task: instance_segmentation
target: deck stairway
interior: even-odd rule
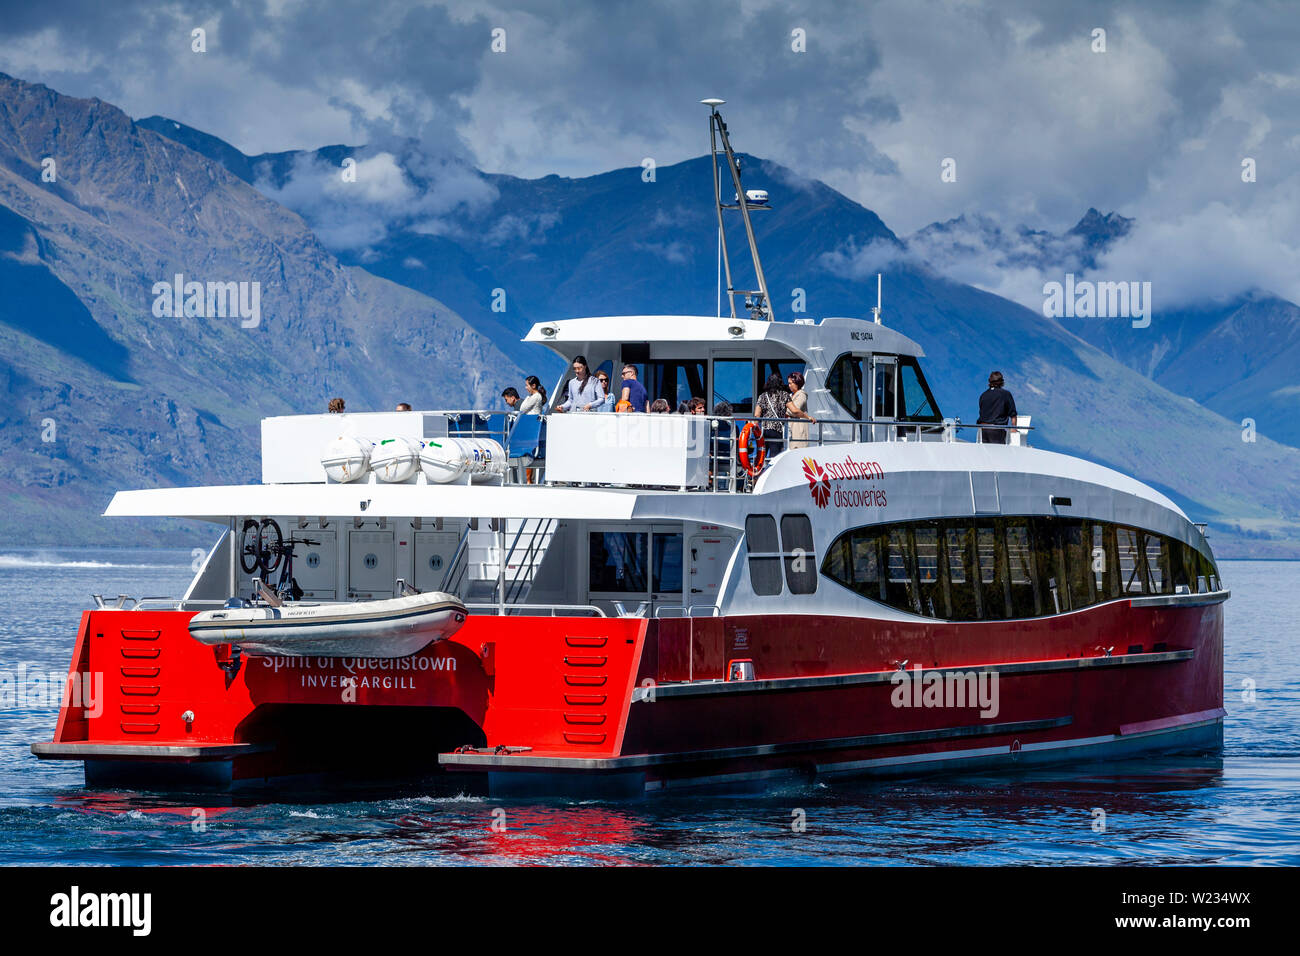
[[[462,537],[455,556],[448,570],[443,589],[459,596],[468,604],[495,604],[498,600],[498,583],[504,578],[505,604],[526,604],[534,581],[554,538],[557,522],[553,519],[531,518],[505,519],[504,536],[504,575],[501,574],[503,549],[497,532],[488,520],[481,521],[479,528],[469,528]]]

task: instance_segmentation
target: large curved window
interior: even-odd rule
[[[834,399],[855,419],[862,419],[871,385],[864,385],[869,370],[874,377],[874,418],[891,421],[937,423],[942,421],[941,413],[915,356],[879,356],[874,363],[857,355],[846,353],[839,356],[831,366],[826,378],[826,388]]]
[[[898,415],[900,419],[906,421],[938,423],[942,421],[942,416],[916,359],[910,356],[902,356],[899,362],[899,404]]]
[[[843,533],[828,548],[821,568],[822,574],[870,599],[921,616],[958,621],[1022,618],[1058,614],[1130,595],[1206,593],[1222,588],[1212,559],[1181,541],[1135,528],[1090,520],[1038,516],[931,520],[868,526]]]

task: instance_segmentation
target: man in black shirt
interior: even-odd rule
[[[1004,380],[1001,371],[993,371],[989,378],[988,389],[980,395],[978,424],[1014,425],[1017,414],[1014,398],[1003,386]],[[1005,444],[1007,440],[1007,432],[999,429],[981,429],[983,442]]]

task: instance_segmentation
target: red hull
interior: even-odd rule
[[[800,615],[689,619],[472,617],[453,639],[396,661],[246,657],[233,678],[187,633],[188,611],[90,611],[84,615],[71,671],[104,677],[99,713],[65,705],[52,743],[32,747],[40,756],[87,760],[88,778],[139,785],[185,775],[231,785],[352,767],[364,758],[377,769],[448,769],[489,773],[494,789],[581,791],[594,787],[628,792],[732,782],[783,774],[911,772],[947,762],[988,763],[1116,755],[1156,749],[1213,747],[1219,738],[1222,712],[1222,603],[1184,603],[1178,606],[1138,606],[1118,601],[1063,616],[999,623],[898,622]],[[918,666],[952,683],[959,676],[996,687],[996,707],[964,699],[931,705],[897,687],[903,661],[910,681]],[[723,681],[728,660],[753,660],[755,681]]]

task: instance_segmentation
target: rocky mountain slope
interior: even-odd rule
[[[337,260],[295,213],[267,199],[216,162],[136,124],[120,110],[98,100],[75,99],[0,74],[0,360],[1,540],[8,544],[118,542],[123,527],[97,518],[116,488],[257,480],[261,418],[266,415],[323,410],[330,396],[344,396],[350,409],[384,409],[403,399],[418,405],[462,406],[496,399],[502,377],[514,382],[522,374],[498,348],[442,303]],[[156,315],[157,285],[180,274],[186,282],[246,283],[249,317],[209,314],[206,294],[199,315]],[[253,301],[260,306],[259,322],[252,324]]]

